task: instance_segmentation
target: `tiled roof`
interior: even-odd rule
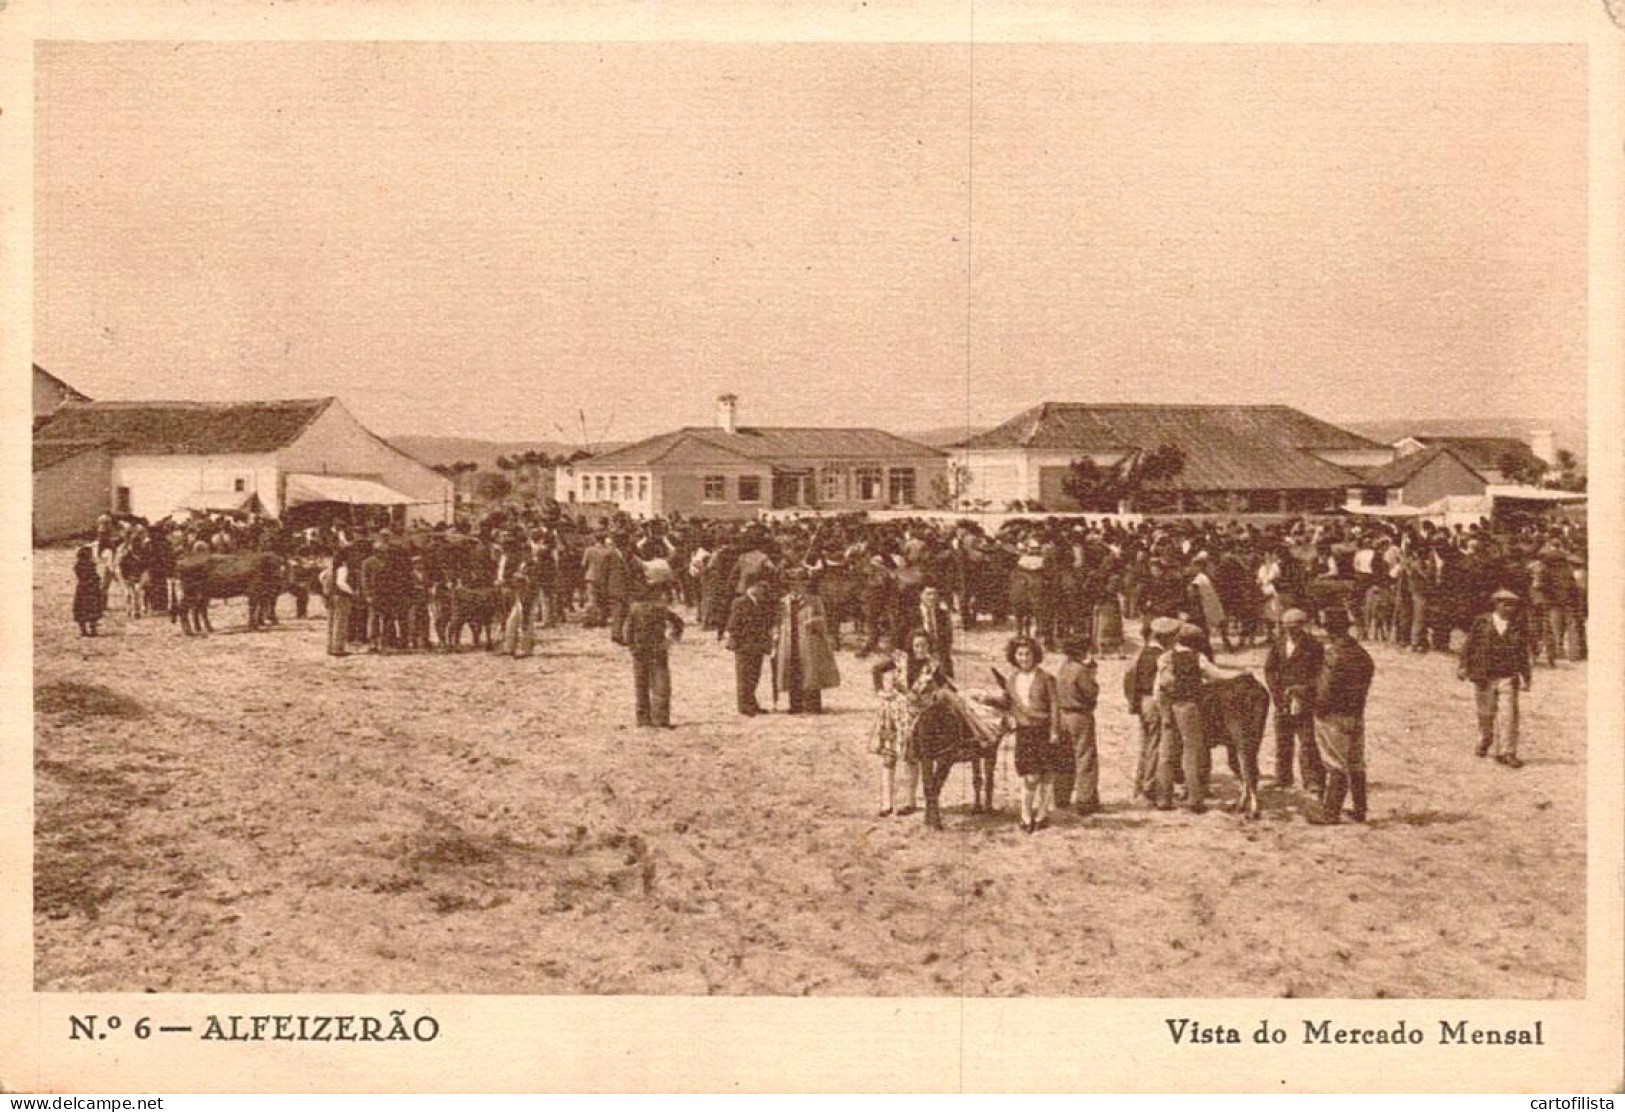
[[[32,471],[37,472],[46,469],[82,453],[105,446],[102,442],[93,440],[35,440],[32,446]]]
[[[1438,445],[1401,456],[1384,465],[1361,473],[1358,485],[1387,488],[1403,486],[1441,456],[1447,456],[1477,475],[1477,471],[1448,445]]]
[[[1527,466],[1538,465],[1539,461],[1527,443],[1515,437],[1485,437],[1420,436],[1411,438],[1429,447],[1447,447],[1453,450],[1459,460],[1475,470],[1483,469],[1500,470],[1502,457],[1510,453]]]
[[[1178,477],[1150,485],[1167,489],[1226,490],[1322,489],[1350,485],[1355,475],[1317,457],[1313,452],[1382,449],[1380,444],[1284,405],[1235,406],[1045,403],[961,444],[971,449],[1018,448],[1088,452],[1151,450],[1168,443],[1184,451],[1185,465]]]
[[[233,403],[167,402],[74,402],[63,405],[36,433],[37,440],[95,440],[107,442],[117,451],[136,454],[229,454],[274,452],[292,443],[333,402],[332,398]]]
[[[581,462],[580,467],[700,466],[707,464],[771,463],[781,459],[851,459],[864,460],[941,458],[944,452],[874,428],[821,428],[741,427],[732,434],[718,428],[701,426],[661,434]]]

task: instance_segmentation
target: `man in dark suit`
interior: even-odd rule
[[[1265,681],[1274,705],[1275,759],[1275,787],[1288,788],[1294,784],[1294,748],[1296,744],[1305,788],[1317,797],[1324,791],[1325,776],[1316,741],[1312,695],[1323,663],[1323,646],[1309,633],[1307,613],[1293,607],[1281,614],[1281,633],[1272,640],[1264,665]]]
[[[930,636],[942,663],[942,670],[949,679],[954,677],[952,654],[953,631],[950,611],[942,601],[939,588],[932,583],[922,587],[918,603],[909,614],[908,628],[901,643],[906,645],[908,636],[915,630],[922,630]]]
[[[1497,762],[1511,769],[1521,768],[1523,763],[1516,753],[1519,737],[1519,688],[1527,692],[1532,686],[1532,660],[1527,623],[1514,619],[1519,595],[1503,587],[1492,595],[1493,612],[1476,617],[1461,655],[1457,678],[1473,682],[1479,729],[1478,757],[1487,756],[1493,745]]]
[[[772,650],[773,614],[763,601],[763,581],[757,578],[747,584],[743,595],[734,602],[730,610],[726,635],[726,647],[735,655],[737,709],[739,714],[749,716],[765,713],[756,696],[764,659]]]

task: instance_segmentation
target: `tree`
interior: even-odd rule
[[[1587,477],[1581,469],[1579,461],[1572,451],[1560,448],[1556,454],[1556,475],[1547,473],[1546,480],[1547,484],[1561,490],[1573,492],[1584,492],[1587,488]]]
[[[1496,466],[1505,481],[1509,483],[1524,485],[1537,485],[1548,468],[1546,463],[1529,453],[1508,450],[1499,456]]]
[[[1083,510],[1090,512],[1115,512],[1127,495],[1126,474],[1117,466],[1103,467],[1087,456],[1071,462],[1062,484],[1063,492]]]
[[[505,475],[487,472],[481,472],[474,477],[473,492],[479,501],[494,502],[504,500],[512,491],[513,485],[510,479]]]
[[[1063,492],[1084,510],[1091,512],[1115,512],[1125,504],[1131,503],[1145,485],[1173,480],[1184,470],[1186,456],[1178,446],[1166,442],[1148,451],[1135,451],[1115,465],[1103,467],[1088,456],[1072,462],[1063,481]]]

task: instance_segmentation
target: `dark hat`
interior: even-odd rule
[[[1350,616],[1346,609],[1339,607],[1332,607],[1325,611],[1322,618],[1322,627],[1329,632],[1346,632],[1352,624]]]

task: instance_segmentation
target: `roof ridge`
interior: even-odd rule
[[[198,410],[261,406],[304,406],[327,405],[337,400],[337,395],[327,395],[297,398],[261,399],[230,401],[147,399],[92,399],[65,402],[63,407],[107,409],[166,408]]]

